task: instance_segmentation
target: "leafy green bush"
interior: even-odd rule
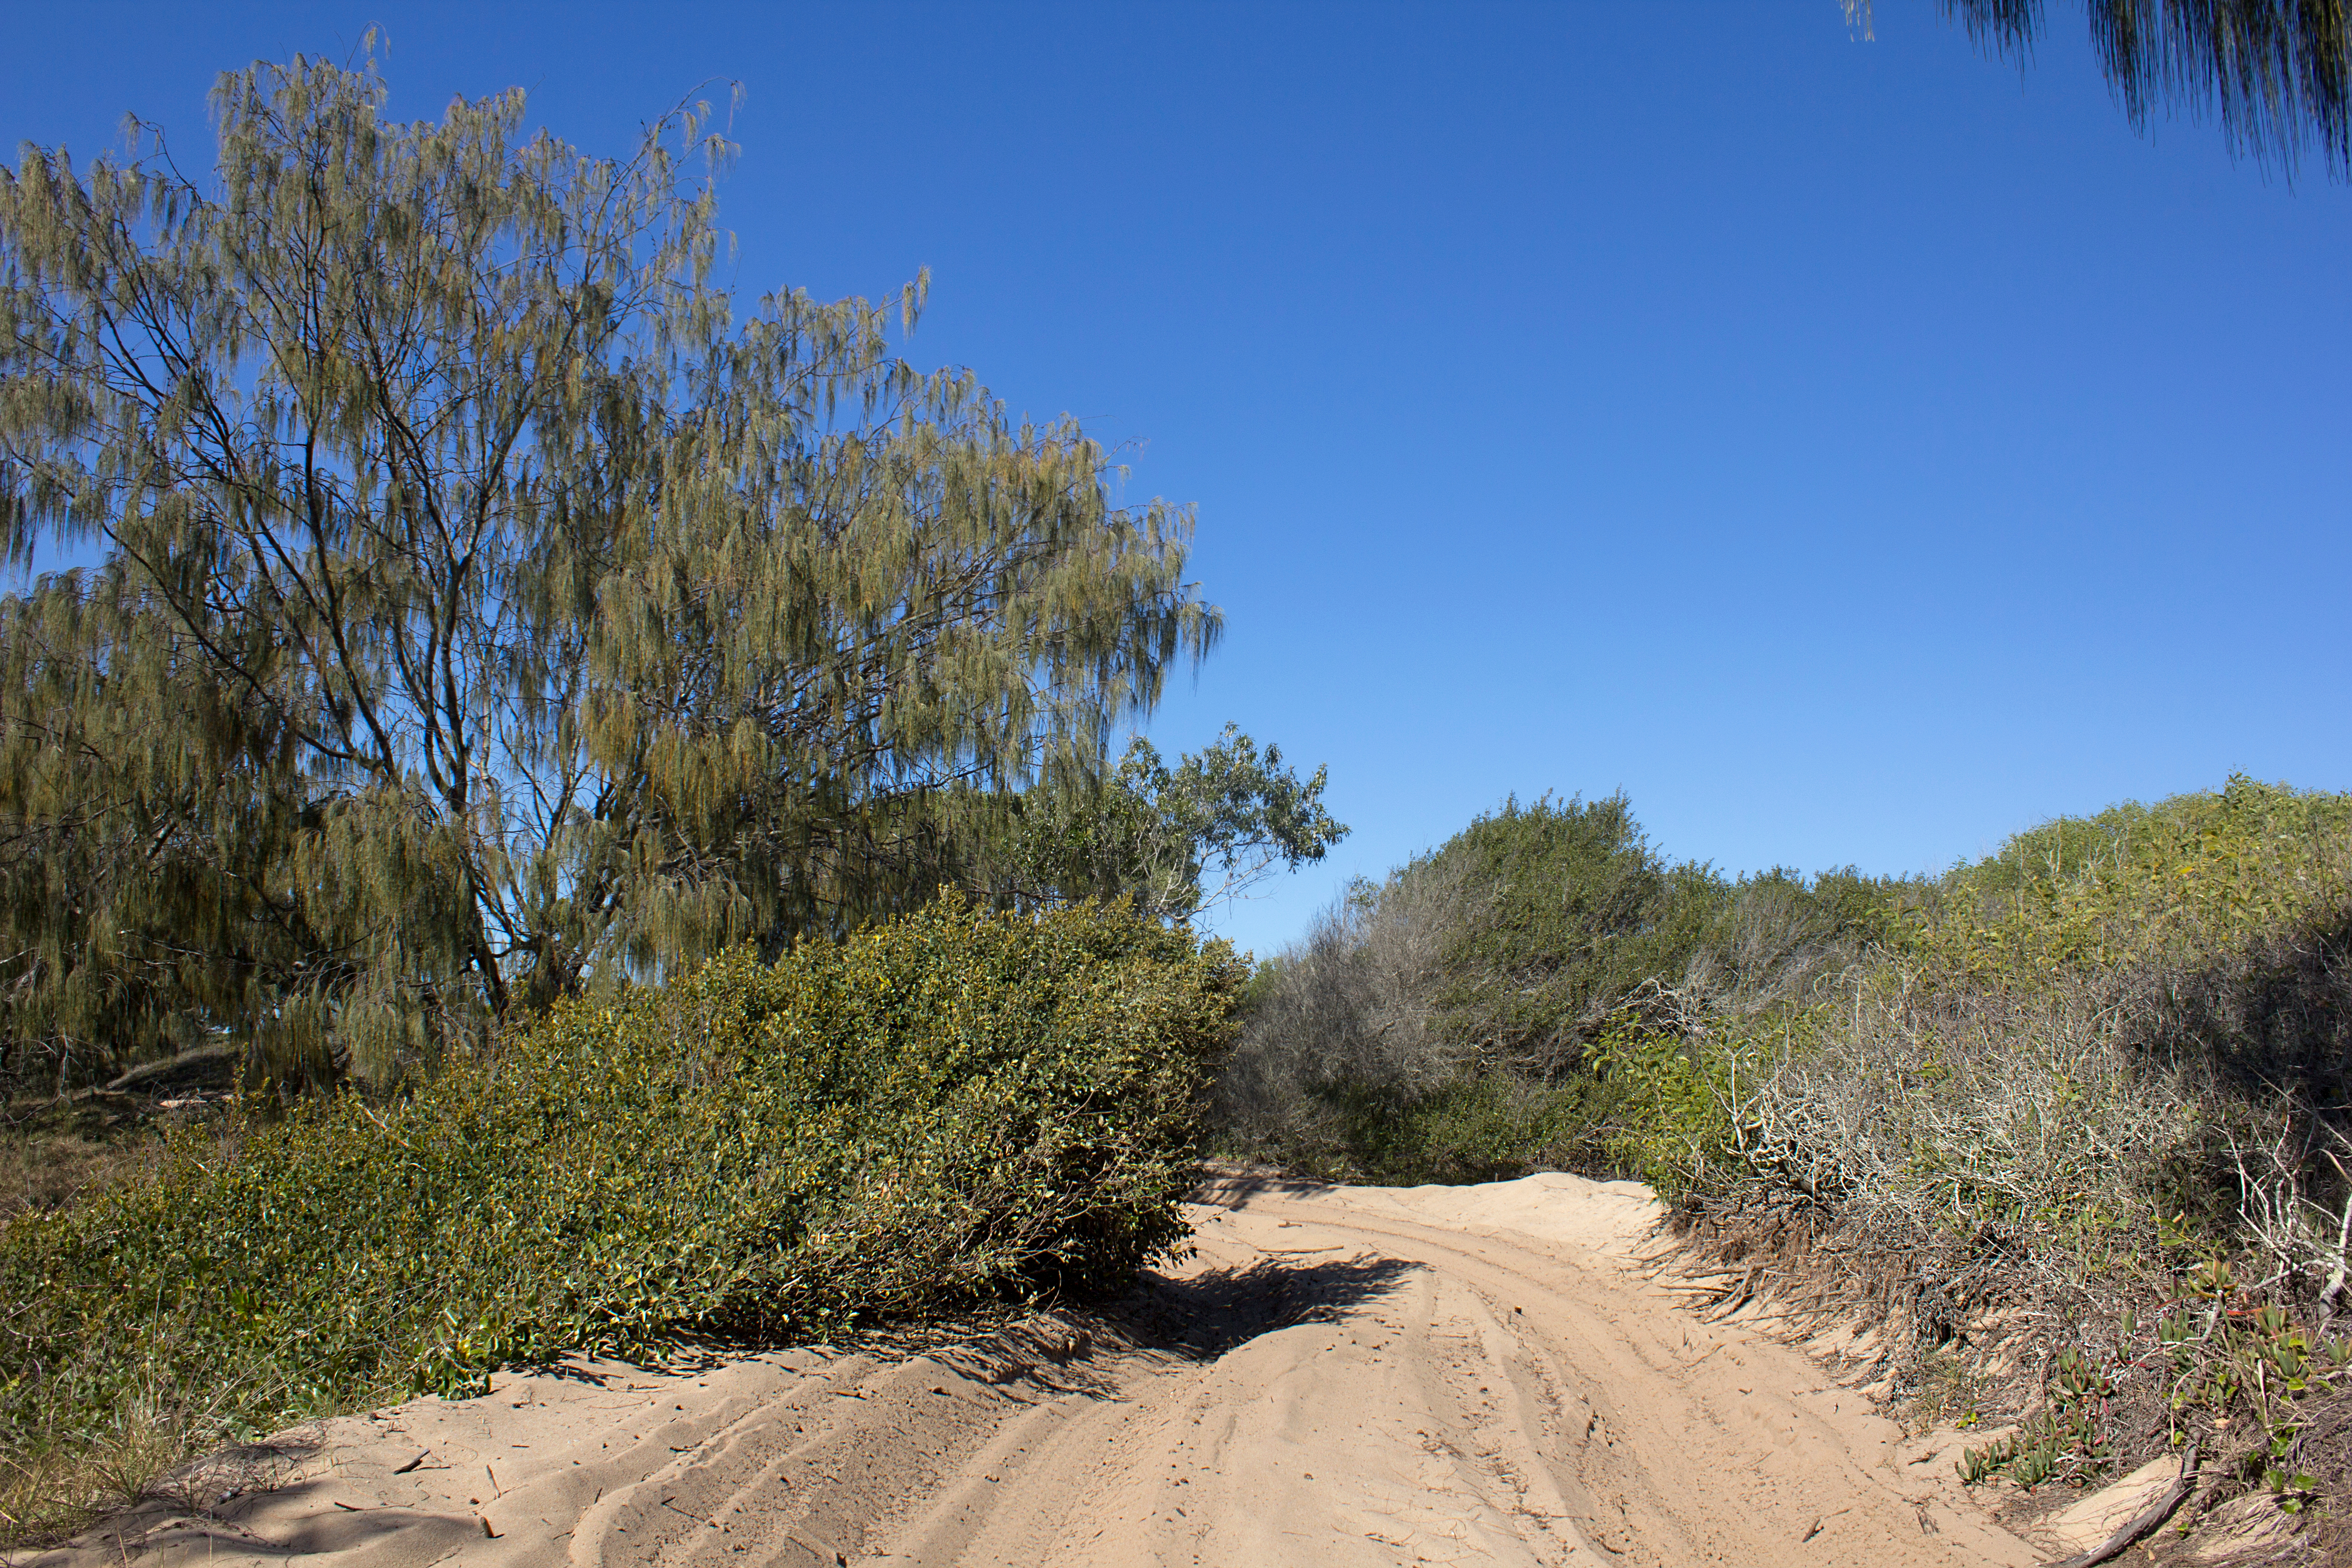
[[[1460,1042],[1484,1065],[1549,1079],[1572,1069],[1608,1014],[1658,976],[1679,979],[1727,900],[1730,889],[1710,868],[1694,863],[1670,864],[1651,847],[1622,794],[1594,801],[1507,801],[1500,811],[1480,818],[1399,876],[1449,876],[1469,891],[1444,939],[1431,997],[1433,1031]]]
[[[1933,884],[1884,885],[1875,917],[1848,917],[1872,942],[1853,952],[1827,994],[1785,994],[1745,1009],[1699,989],[1678,1015],[1622,1023],[1595,1057],[1624,1080],[1625,1141],[1652,1181],[1675,1191],[1776,1183],[1816,1199],[1919,1205],[1963,1226],[2002,1228],[2004,1242],[2074,1243],[2127,1211],[2147,1230],[2164,1198],[2192,1208],[2221,1173],[2202,1166],[2237,1108],[2346,1100],[2352,993],[2325,961],[2351,903],[2352,797],[2307,795],[2237,778],[2224,790],[2052,822]],[[2228,1224],[2236,1194],[2214,1219]]]
[[[729,956],[662,988],[563,1004],[483,1058],[452,1065],[396,1104],[340,1094],[218,1134],[178,1135],[157,1174],[61,1214],[22,1215],[0,1232],[0,1444],[20,1469],[43,1454],[105,1446],[167,1389],[225,1391],[193,1419],[191,1439],[270,1427],[311,1413],[420,1392],[477,1394],[493,1368],[576,1350],[638,1353],[685,1333],[807,1340],[870,1316],[996,1292],[1112,1283],[1181,1238],[1197,1098],[1223,1047],[1243,968],[1222,943],[1203,948],[1121,908],[1080,907],[1032,919],[982,913],[954,900],[839,943],[803,943],[772,966]]]
[[[1637,1170],[1678,1191],[1688,1157],[1721,1142],[1720,1096],[1705,1049],[1715,1020],[1776,1028],[1774,1010],[1808,1005],[1894,921],[1895,884],[1842,871],[1808,879],[1782,869],[1729,881],[1702,864],[1668,862],[1651,847],[1622,795],[1593,802],[1510,802],[1377,884],[1361,883],[1298,944],[1263,967],[1251,984],[1242,1042],[1218,1087],[1216,1134],[1226,1151],[1322,1173],[1401,1180],[1477,1180],[1556,1167],[1610,1176]]]
[[[1685,1236],[1727,1263],[1770,1262],[1837,1303],[1881,1311],[1895,1322],[1898,1382],[1945,1350],[1990,1334],[2007,1364],[2051,1366],[2015,1436],[1971,1454],[1967,1478],[2079,1484],[2148,1457],[2150,1444],[2203,1442],[2209,1470],[2298,1500],[2352,1501],[2352,1390],[2335,1349],[2352,1269],[2352,796],[2298,792],[2239,777],[2215,791],[2044,824],[1932,886],[1902,890],[1874,948],[1846,971],[1834,1001],[1695,1013],[1672,1035],[1616,1042],[1625,1069],[1626,1148],[1679,1204]]]
[[[1769,872],[1731,882],[1656,855],[1620,800],[1506,807],[1357,897],[1254,981],[1242,1042],[1219,1086],[1219,1137],[1230,1150],[1376,1180],[1475,1180],[1548,1166],[1642,1175],[1670,1201],[1688,1242],[1750,1279],[1760,1266],[1818,1307],[1861,1310],[1886,1322],[1897,1386],[1966,1381],[1977,1403],[2033,1407],[2014,1438],[1977,1453],[1969,1477],[2076,1484],[2147,1457],[2150,1444],[2203,1439],[2208,1463],[2289,1500],[2330,1498],[2352,1511],[2352,1361],[2340,1330],[2352,1300],[2352,798],[2231,778],[2224,788],[2044,824],[1937,879]],[[2056,1370],[2032,1393],[1992,1384],[2040,1363]]]
[[[1329,1086],[1318,1096],[1334,1112],[1336,1144],[1325,1162],[1331,1175],[1390,1184],[1462,1184],[1514,1178],[1536,1170],[1568,1169],[1599,1173],[1608,1161],[1596,1130],[1606,1121],[1605,1086],[1587,1077],[1556,1087],[1538,1086],[1508,1074],[1496,1073],[1461,1079],[1419,1093],[1400,1093],[1392,1088],[1349,1082]]]

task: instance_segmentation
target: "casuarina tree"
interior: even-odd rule
[[[394,121],[377,74],[303,58],[225,75],[215,95],[218,158],[209,180],[184,175],[161,132],[133,121],[131,151],[78,166],[62,149],[29,148],[0,184],[0,524],[12,566],[72,560],[0,604],[0,1034],[64,1080],[200,1038],[237,1037],[278,1083],[356,1072],[377,1079],[485,1034],[513,1009],[585,987],[659,976],[720,947],[845,930],[958,882],[1000,880],[1025,790],[1101,780],[1116,727],[1151,708],[1171,668],[1213,645],[1219,616],[1182,578],[1192,519],[1181,507],[1117,504],[1107,454],[1071,423],[1016,423],[966,372],[919,372],[891,346],[922,305],[921,280],[879,303],[780,291],[744,306],[716,282],[715,175],[730,153],[698,104],[667,116],[625,161],[593,157],[527,125],[521,92],[453,102],[436,121]],[[1312,858],[1337,827],[1327,819],[1282,853]]]
[[[2136,129],[2158,108],[2215,116],[2231,149],[2292,174],[2305,152],[2319,153],[2332,177],[2352,177],[2352,17],[2344,0],[2083,0],[2092,43],[2106,79]],[[2044,0],[1937,0],[1941,10],[1962,24],[1972,41],[1999,58],[2029,57],[2044,23]],[[1868,32],[1873,0],[1843,0],[1848,23]]]

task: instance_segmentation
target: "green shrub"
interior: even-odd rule
[[[1942,984],[1978,982],[2011,988],[2036,985],[2065,971],[2108,971],[2152,958],[2196,961],[2293,926],[2344,897],[2347,835],[2352,831],[2352,795],[2301,792],[2236,776],[2221,792],[2198,792],[2149,805],[2129,803],[2087,818],[2060,818],[2014,837],[1991,857],[1951,873],[1934,900],[1913,906],[1899,950]]]
[[[1877,945],[1845,972],[1834,1001],[1692,1014],[1678,1035],[1614,1042],[1628,1120],[1621,1142],[1678,1204],[1685,1236],[1723,1262],[1771,1264],[1815,1300],[1864,1308],[1892,1321],[1896,1381],[1926,1380],[1938,1352],[1967,1344],[1979,1363],[2052,1368],[2037,1388],[2009,1391],[2026,1416],[2014,1436],[1969,1454],[1967,1479],[2084,1484],[2168,1444],[2202,1441],[2210,1472],[2301,1500],[2352,1500],[2352,1384],[2336,1335],[2352,1268],[2352,796],[2298,792],[2236,777],[2223,789],[2044,824],[1929,887],[1899,889]]]
[[[1723,1026],[1681,1033],[1643,1026],[1630,1017],[1593,1047],[1592,1066],[1610,1089],[1610,1118],[1603,1135],[1613,1162],[1671,1202],[1733,1170],[1738,1163],[1740,1129],[1731,1109],[1737,1101],[1740,1063],[1754,1060],[1753,1028],[1735,1033]]]
[[[1572,1170],[1592,1175],[1616,1174],[1596,1130],[1605,1122],[1607,1086],[1583,1076],[1554,1088],[1532,1084],[1507,1074],[1495,1073],[1459,1080],[1414,1095],[1352,1082],[1330,1087],[1321,1096],[1337,1111],[1343,1155],[1335,1173],[1389,1184],[1459,1184],[1511,1179],[1539,1170]]]
[[[1507,801],[1391,879],[1437,878],[1465,889],[1442,942],[1429,996],[1429,1029],[1482,1065],[1551,1079],[1578,1068],[1584,1048],[1610,1014],[1655,978],[1679,979],[1730,898],[1730,887],[1707,866],[1669,863],[1653,848],[1622,794],[1594,801]]]
[[[166,1389],[224,1391],[191,1418],[193,1442],[411,1393],[475,1394],[493,1368],[575,1351],[640,1353],[685,1333],[806,1341],[867,1317],[991,1293],[1112,1283],[1181,1239],[1197,1099],[1223,1048],[1243,968],[1222,943],[1204,948],[1120,908],[1066,910],[1034,919],[982,913],[953,901],[836,944],[804,943],[771,966],[741,955],[713,962],[669,986],[563,1005],[482,1058],[453,1065],[395,1104],[345,1094],[300,1105],[280,1121],[176,1136],[158,1173],[59,1215],[25,1215],[0,1231],[0,1442],[20,1469],[43,1454],[104,1445]]]
[[[1218,1129],[1217,1151],[1231,1157],[1268,1161],[1312,1178],[1384,1184],[1462,1184],[1510,1179],[1542,1170],[1570,1170],[1599,1176],[1621,1173],[1599,1131],[1605,1116],[1594,1100],[1608,1090],[1597,1081],[1584,1077],[1555,1088],[1532,1084],[1512,1075],[1496,1072],[1419,1089],[1393,1082],[1345,1079],[1305,1090],[1279,1119],[1248,1130],[1255,1136],[1240,1137],[1230,1124]]]
[[[1241,1043],[1217,1087],[1215,1132],[1224,1152],[1318,1173],[1395,1180],[1471,1180],[1561,1167],[1596,1175],[1640,1172],[1673,1193],[1691,1184],[1690,1162],[1719,1153],[1728,1130],[1726,1028],[1743,1037],[1782,1028],[1781,1015],[1814,1006],[1870,944],[1897,931],[1904,884],[1839,870],[1810,879],[1782,868],[1728,881],[1703,864],[1668,862],[1652,847],[1622,795],[1596,801],[1509,802],[1379,883],[1360,882],[1295,946],[1261,967],[1248,989]]]
[[[1678,1194],[1777,1187],[1892,1226],[1964,1233],[2016,1257],[2069,1252],[2094,1267],[2111,1247],[2138,1247],[2163,1213],[2206,1216],[2220,1241],[2238,1209],[2237,1170],[2213,1162],[2285,1103],[2336,1106],[2347,1099],[2347,982],[2326,958],[2341,948],[2352,847],[2352,797],[2310,795],[2234,778],[2226,789],[2044,824],[1933,885],[1885,886],[1876,918],[1848,917],[1875,939],[1835,980],[1836,999],[1788,995],[1746,1010],[1702,994],[1676,1018],[1637,1020],[1602,1042],[1595,1058],[1622,1080],[1621,1145],[1661,1190]]]

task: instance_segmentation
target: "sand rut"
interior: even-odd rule
[[[1923,1464],[1863,1397],[1755,1326],[1701,1321],[1637,1268],[1633,1251],[1656,1210],[1642,1188],[1550,1175],[1475,1188],[1391,1190],[1229,1180],[1200,1194],[1197,1255],[1118,1310],[1093,1320],[1047,1321],[911,1359],[799,1352],[657,1376],[614,1365],[507,1380],[482,1401],[431,1401],[324,1424],[217,1466],[173,1508],[158,1505],[79,1542],[56,1560],[257,1563],[305,1553],[346,1568],[452,1561],[495,1564],[892,1564],[916,1568],[1314,1564],[2031,1564],[2037,1554],[1983,1519],[1941,1462]]]

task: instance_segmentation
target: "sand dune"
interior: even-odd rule
[[[1475,1188],[1373,1189],[1227,1180],[1201,1194],[1196,1256],[1111,1314],[1034,1321],[919,1355],[794,1352],[658,1374],[599,1363],[500,1381],[487,1399],[413,1404],[319,1424],[197,1468],[173,1499],[117,1521],[41,1560],[46,1568],[277,1563],[297,1555],[323,1568],[577,1563],[1020,1565],[1269,1564],[2030,1564],[2040,1558],[1958,1490],[1948,1439],[1907,1441],[1859,1394],[1756,1323],[1703,1321],[1637,1263],[1654,1205],[1641,1187],[1546,1175]]]

